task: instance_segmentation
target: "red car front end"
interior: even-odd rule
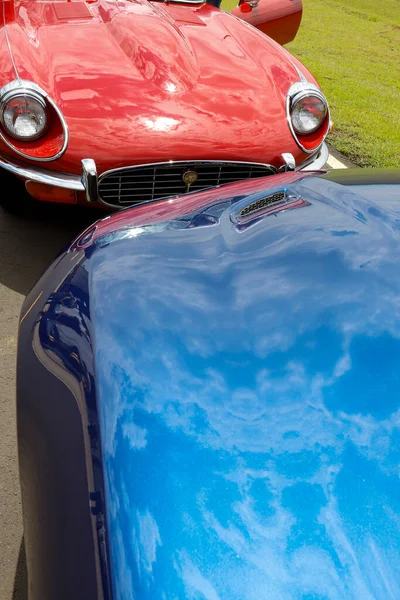
[[[324,162],[324,141],[330,126],[328,106],[312,75],[275,41],[233,16],[201,2],[191,4],[151,2],[144,0],[117,2],[102,0],[82,2],[12,1],[3,3],[4,13],[0,42],[0,166],[25,181],[27,190],[36,199],[98,204],[115,209],[135,203],[207,188],[238,180],[262,176],[311,164],[318,169]]]

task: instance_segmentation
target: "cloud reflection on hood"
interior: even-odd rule
[[[213,600],[400,598],[399,475],[400,440],[397,366],[400,358],[398,216],[390,197],[384,211],[347,190],[336,203],[327,203],[321,193],[337,186],[320,180],[306,183],[313,206],[268,219],[240,235],[223,218],[220,226],[162,233],[114,243],[95,254],[91,285],[102,434],[108,480],[107,499],[110,516],[111,554],[116,562],[124,560],[123,573],[133,586],[135,598],[202,598]],[[138,515],[149,515],[153,531],[150,552],[140,529],[133,540],[125,533]],[[120,576],[113,578],[117,598],[129,598]],[[123,493],[120,510],[113,510],[114,498]]]

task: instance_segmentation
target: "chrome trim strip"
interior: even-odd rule
[[[82,183],[85,189],[86,193],[86,199],[89,203],[98,201],[98,183],[97,170],[95,162],[93,159],[84,159],[81,161],[82,167]]]
[[[17,165],[13,163],[4,157],[0,157],[0,167],[6,170],[16,176],[21,177],[26,180],[32,181],[75,191],[86,191],[80,175],[70,175],[56,172],[41,170],[41,171],[28,167]]]
[[[19,156],[34,162],[49,162],[59,159],[65,152],[69,142],[69,132],[67,124],[61,111],[49,95],[38,85],[32,82],[24,80],[14,80],[0,89],[0,98],[5,94],[11,91],[21,90],[22,94],[26,89],[26,92],[34,92],[39,94],[44,98],[46,102],[52,106],[60,120],[62,126],[64,137],[63,145],[60,151],[56,154],[50,157],[43,158],[31,156],[20,151],[0,132],[0,138],[9,148]]]
[[[299,167],[298,171],[318,171],[323,169],[328,159],[329,155],[329,151],[327,146],[325,142],[323,142],[319,150],[314,156],[302,163]]]
[[[286,98],[286,117],[289,128],[294,139],[302,151],[308,154],[314,154],[323,144],[330,130],[329,125],[321,142],[317,147],[310,150],[304,147],[299,140],[291,122],[290,111],[290,105],[293,97],[302,92],[311,92],[325,101],[327,108],[327,113],[325,118],[328,119],[328,123],[330,123],[330,112],[329,105],[323,93],[314,83],[295,82],[288,90]]]
[[[300,83],[308,83],[308,81],[304,74],[303,74],[295,63],[291,60],[290,56],[289,55],[289,59],[292,65],[296,71],[299,77],[300,81]]]

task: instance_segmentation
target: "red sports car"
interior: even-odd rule
[[[0,0],[2,7],[0,22],[0,167],[23,181],[29,194],[36,199],[67,203],[91,203],[112,209],[296,168],[321,168],[327,156],[324,140],[330,128],[329,106],[312,74],[280,45],[293,39],[300,24],[302,8],[301,0],[264,0],[241,3],[231,15],[200,0],[175,1],[121,0]],[[9,202],[8,196],[2,193],[2,203]]]

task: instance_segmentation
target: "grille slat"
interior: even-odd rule
[[[241,163],[188,161],[175,163],[160,163],[153,165],[136,166],[111,172],[100,177],[99,182],[99,196],[106,202],[115,206],[126,205],[155,200],[162,198],[184,194],[188,191],[198,191],[233,182],[276,174],[274,166],[248,163]],[[195,171],[198,179],[189,186],[184,182],[183,177],[186,171]]]

